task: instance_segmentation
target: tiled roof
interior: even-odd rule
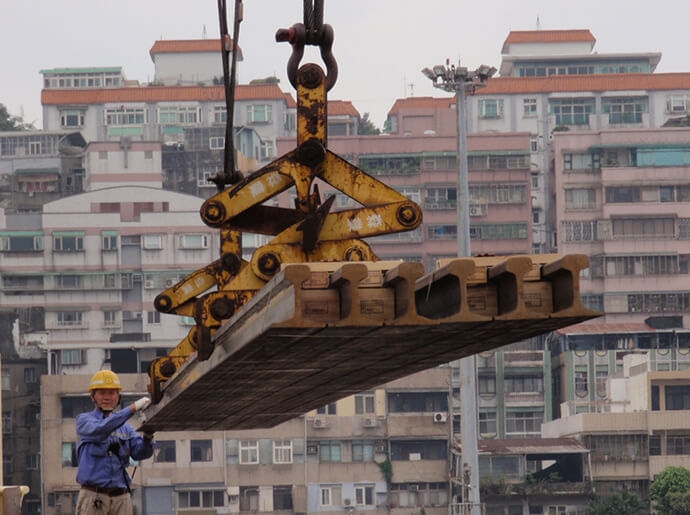
[[[291,93],[284,93],[288,108],[296,108],[297,104],[295,99]]]
[[[140,87],[101,89],[44,89],[41,93],[41,105],[58,105],[120,103],[151,103],[169,101],[219,101],[224,100],[224,86],[145,86]],[[236,100],[286,100],[286,95],[277,84],[262,84],[258,85],[236,85],[235,96]]]
[[[520,31],[511,31],[504,42],[502,50],[502,53],[507,53],[509,45],[513,44],[536,43],[557,43],[580,42],[589,42],[593,45],[597,40],[588,29],[576,29],[574,30],[542,30]]]
[[[451,97],[440,98],[428,97],[409,97],[401,99],[397,99],[392,107],[389,111],[388,116],[392,115],[403,109],[445,109],[456,103],[455,96]]]
[[[351,101],[337,100],[329,100],[327,108],[328,115],[335,115],[333,116],[343,115],[360,118],[361,116],[357,109],[354,106]]]
[[[567,75],[562,75],[546,77],[498,77],[490,79],[486,86],[477,90],[476,95],[484,95],[565,92],[591,92],[639,90],[643,91],[662,90],[685,90],[690,89],[690,73],[673,73],[655,74],[632,73],[628,74]]]
[[[220,37],[211,39],[189,40],[159,40],[154,43],[150,50],[150,55],[165,53],[186,53],[209,52],[218,52],[222,49]]]

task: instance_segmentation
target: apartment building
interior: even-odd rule
[[[0,207],[10,211],[38,211],[43,204],[63,196],[83,191],[84,172],[81,155],[87,144],[79,132],[66,131],[22,131],[0,132]]]
[[[644,498],[648,495],[649,487],[655,476],[668,466],[690,467],[690,452],[687,447],[690,410],[687,401],[687,392],[690,387],[690,380],[686,360],[675,361],[676,365],[669,369],[663,366],[659,369],[646,353],[628,355],[624,359],[623,372],[605,383],[609,398],[608,402],[592,404],[584,411],[581,404],[566,403],[562,410],[562,417],[544,424],[542,431],[545,437],[567,436],[580,440],[590,451],[592,465],[587,477],[593,482],[597,492],[603,494],[625,488],[636,492]]]
[[[554,161],[556,192],[556,214],[559,230],[559,249],[565,253],[581,252],[590,256],[589,275],[582,278],[581,287],[589,305],[606,312],[605,322],[634,322],[652,316],[680,317],[681,327],[687,326],[690,297],[687,280],[690,255],[690,215],[688,170],[690,165],[690,130],[686,128],[664,128],[655,130],[629,129],[557,133],[554,138]]]
[[[553,137],[558,131],[624,129],[642,128],[653,129],[660,128],[670,120],[687,114],[690,95],[690,73],[653,73],[661,57],[660,53],[631,53],[601,54],[594,51],[595,39],[588,30],[539,30],[535,31],[511,31],[503,44],[499,77],[489,79],[485,86],[466,98],[468,133],[525,132],[530,133],[530,163],[533,186],[533,227],[534,253],[561,251],[557,237],[556,221],[553,217],[555,189],[550,151]],[[397,100],[389,112],[388,118],[392,133],[402,135],[455,134],[457,121],[454,98],[435,99],[411,97]]]

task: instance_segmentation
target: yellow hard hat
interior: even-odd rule
[[[96,372],[91,379],[89,387],[89,392],[99,389],[113,389],[121,391],[121,384],[117,375],[110,370],[101,370]]]

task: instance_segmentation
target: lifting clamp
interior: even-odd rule
[[[279,29],[275,39],[293,44],[293,53],[288,64],[288,75],[297,92],[297,147],[204,202],[199,212],[205,224],[220,230],[221,254],[218,260],[192,273],[157,296],[153,306],[162,313],[194,317],[195,325],[188,334],[168,355],[154,360],[149,367],[150,391],[154,403],[161,400],[165,384],[195,352],[199,360],[208,359],[213,351],[213,337],[218,328],[255,295],[286,263],[349,261],[378,261],[377,256],[361,238],[413,230],[422,223],[422,212],[419,206],[401,193],[368,175],[353,164],[327,149],[327,92],[334,84],[337,77],[337,66],[330,50],[333,39],[332,28],[313,21],[309,24],[296,24],[290,29]],[[358,202],[362,207],[331,212],[335,195],[322,202],[318,182],[327,184]],[[274,236],[269,242],[255,251],[248,261],[242,258],[241,236],[243,231]],[[312,62],[298,67],[305,43],[319,45],[328,73]],[[269,206],[265,202],[293,187],[296,193],[294,209]]]

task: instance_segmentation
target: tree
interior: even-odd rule
[[[652,483],[650,491],[650,497],[655,503],[655,509],[659,515],[680,515],[690,513],[690,510],[687,509],[690,504],[690,470],[682,467],[675,467],[671,466],[666,468],[656,476]]]
[[[277,84],[281,81],[278,77],[274,76],[270,76],[262,79],[254,79],[249,82],[250,85],[267,84]]]
[[[21,117],[17,116],[10,115],[5,105],[0,103],[0,131],[21,131],[33,129],[35,128],[30,124],[25,123]]]
[[[381,131],[374,124],[369,118],[369,114],[368,112],[363,115],[358,125],[358,135],[379,135]]]
[[[650,513],[648,505],[635,494],[624,490],[609,495],[596,498],[590,503],[588,513],[590,515],[642,515]]]

